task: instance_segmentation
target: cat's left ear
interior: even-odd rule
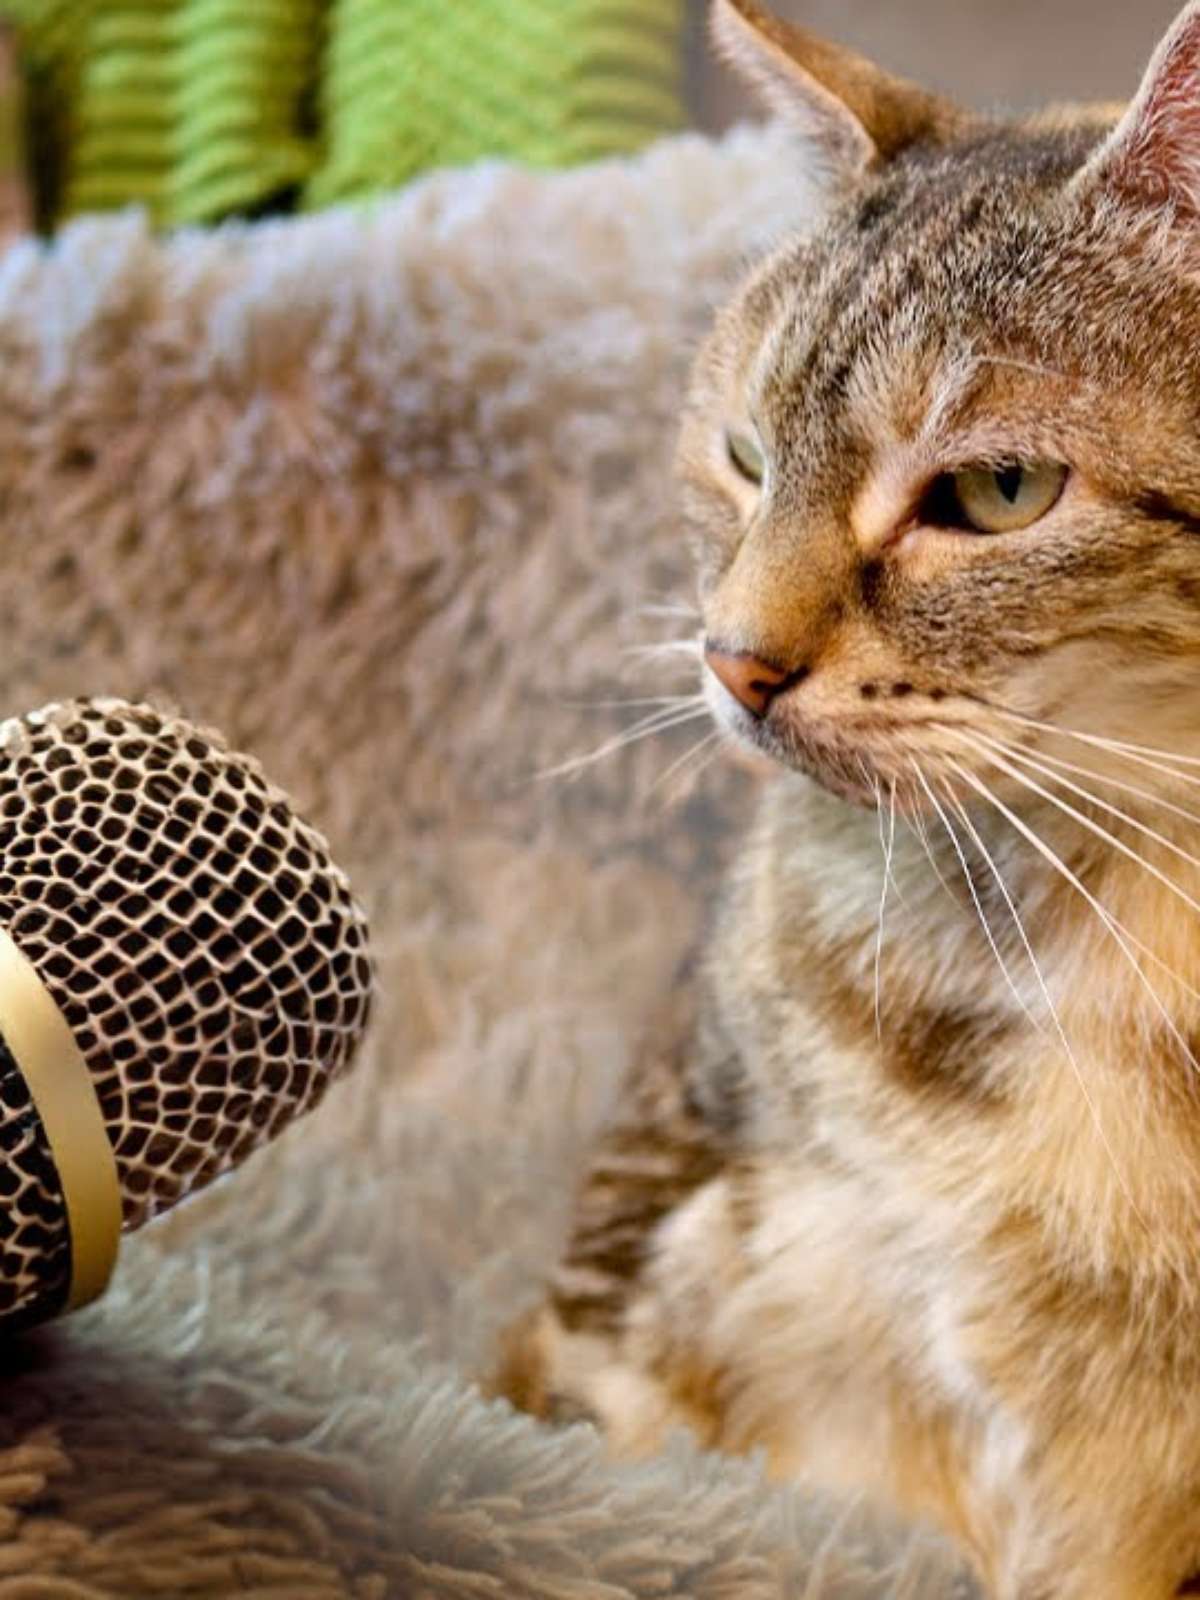
[[[957,106],[879,68],[865,58],[773,15],[757,0],[712,0],[711,31],[718,51],[755,87],[773,111],[797,128],[835,170],[849,177],[894,157],[917,142],[939,142],[963,130],[972,119]]]
[[[1200,0],[1191,0],[1156,49],[1136,97],[1117,126],[1076,178],[1075,189],[1084,192],[1106,192],[1122,203],[1145,207],[1170,206],[1193,220],[1200,220]]]

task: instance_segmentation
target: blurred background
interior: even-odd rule
[[[776,13],[855,47],[898,72],[983,108],[1035,106],[1056,99],[1128,99],[1159,37],[1183,4],[1178,0],[1014,0],[999,6],[994,0],[770,0]],[[701,126],[716,130],[752,112],[749,102],[727,71],[714,62],[704,39],[705,0],[686,0],[688,103]]]
[[[162,227],[315,208],[389,194],[423,172],[496,156],[547,168],[627,154],[689,123],[714,133],[758,110],[707,46],[707,0],[270,0],[0,0],[0,237],[22,227],[29,216],[46,232],[77,215],[137,205]],[[857,48],[898,72],[981,107],[1029,107],[1054,99],[1125,99],[1133,92],[1144,64],[1177,6],[1174,0],[1011,0],[1002,8],[991,0],[774,0],[778,13]]]

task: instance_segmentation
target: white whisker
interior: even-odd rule
[[[1200,868],[1200,859],[1152,828],[1046,765],[1038,758],[1019,748],[980,733],[971,736],[980,739],[990,747],[1040,772],[1054,782],[1088,802],[1125,823],[1193,866]]]
[[[1092,904],[1098,915],[1118,929],[1129,944],[1156,966],[1187,994],[1200,1001],[1200,988],[1196,988],[1179,975],[1153,948],[1140,939],[1109,910],[1097,900]],[[1001,746],[1009,751],[1013,747]]]
[[[923,847],[924,852],[941,887],[957,907],[960,903],[943,874],[933,851],[923,817],[919,812],[915,812],[909,822],[910,827]]]
[[[1200,994],[1175,973],[1161,957],[1123,925],[1083,883],[1050,847],[973,775],[951,760],[953,768],[1018,829],[1085,900],[1119,947],[1192,1068],[1200,1074],[1200,1068],[1187,1041],[1133,954],[1135,949],[1148,958],[1185,991],[1200,999]],[[1006,769],[985,753],[985,758],[1000,771]],[[1014,774],[1016,781],[1030,785],[1019,772]]]
[[[725,742],[719,730],[715,741],[707,741],[708,747],[698,760],[696,766],[687,774],[687,781],[694,788],[700,778],[714,763],[720,756],[725,747]]]
[[[651,707],[698,705],[704,703],[704,696],[699,693],[687,695],[681,693],[673,695],[585,701],[562,700],[557,703],[567,709],[589,710],[636,709]]]
[[[956,794],[947,788],[948,797],[961,821],[988,867],[1004,900],[1012,921],[1044,995],[1046,988],[1039,964],[1014,901],[994,858],[987,848],[980,833],[972,821],[966,808]],[[1046,1032],[1042,1019],[1035,1018],[1027,1006],[1022,1002],[1022,1009],[1039,1032]]]
[[[702,704],[682,709],[672,707],[653,713],[642,719],[632,727],[614,736],[590,753],[570,759],[552,768],[538,772],[535,777],[541,780],[570,775],[640,740],[682,725],[708,715],[707,707]]]
[[[881,791],[877,780],[874,780],[877,804],[876,808],[881,846],[890,886],[903,906],[904,898],[893,871],[893,865],[896,819],[896,785],[892,783],[890,789],[889,818],[887,833],[885,837]],[[868,775],[865,763],[860,763],[865,776]]]
[[[988,753],[987,747],[975,736],[959,732],[958,737],[978,752],[983,754],[995,766],[1058,809],[1074,819],[1082,826],[1145,870],[1191,909],[1200,912],[1200,903],[1165,873],[1148,861],[1130,846],[1075,807],[1055,795],[1027,774],[1014,767],[1007,758]]]
[[[1058,769],[1088,778],[1153,804],[1200,828],[1200,813],[1195,813],[1170,801],[1151,790],[1125,782],[1106,773],[1078,765],[1050,755],[1044,751],[1038,751],[1038,760]],[[1006,741],[997,741],[1010,753],[1028,754],[1020,748]]]
[[[1160,763],[1175,763],[1189,767],[1200,767],[1200,758],[1180,755],[1153,747],[1084,732],[1015,712],[986,700],[983,706],[999,715],[1023,725],[1078,741],[1131,759],[1185,782],[1200,783],[1200,779],[1195,779],[1176,771],[1174,767]]]
[[[674,600],[661,602],[649,602],[636,608],[637,614],[649,617],[690,620],[695,621],[699,620],[701,614],[697,606],[683,601]]]
[[[666,786],[671,778],[677,773],[681,773],[696,756],[705,751],[722,737],[722,730],[718,728],[712,731],[690,747],[669,766],[654,782],[651,787],[651,793]],[[709,764],[706,760],[694,773],[689,775],[693,780]],[[677,785],[677,792],[666,798],[671,802],[678,799],[683,787]]]
[[[674,655],[684,656],[698,661],[702,655],[702,645],[699,639],[692,640],[672,640],[641,644],[623,647],[622,654],[653,659]]]
[[[977,916],[993,955],[1009,988],[1021,1010],[1036,1029],[1042,1032],[1042,1024],[1032,1013],[1017,986],[995,939],[974,883],[973,877],[960,842],[950,821],[919,766],[910,758],[911,763],[951,842],[960,864]],[[960,815],[965,818],[965,814],[950,790],[946,795],[953,800]]]
[[[1066,1033],[1039,965],[1035,961],[1034,968],[1041,991],[1049,1009],[1055,1030],[1077,1081],[1100,1140],[1107,1154],[1116,1179],[1132,1210],[1144,1227],[1147,1225],[1122,1173],[1070,1041]],[[1102,916],[1114,938],[1120,939],[1105,912],[1053,850],[1009,808],[994,795],[982,781],[951,759],[950,764],[962,780],[966,782],[1015,827],[1055,869],[1067,877]],[[1145,980],[1130,952],[1125,951],[1134,969]]]
[[[894,841],[894,803],[895,787],[893,782],[892,788],[893,816],[893,839],[885,844],[881,827],[881,849],[883,856],[883,879],[878,913],[876,942],[874,962],[874,1014],[877,1039],[882,1039],[881,1016],[881,971],[886,903],[891,874],[890,846]],[[877,805],[877,815],[882,816],[882,797],[878,779],[874,779]]]

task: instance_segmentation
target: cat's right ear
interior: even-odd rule
[[[777,114],[796,127],[835,171],[850,177],[888,160],[917,142],[940,142],[965,129],[969,116],[955,105],[887,72],[853,52],[828,42],[771,14],[756,0],[713,0],[710,18],[713,38],[719,53],[747,79]]]
[[[1200,0],[1194,0],[1183,10],[1156,50],[1135,98],[1116,127],[1078,175],[1074,185],[1077,191],[1107,194],[1125,204],[1146,207],[1168,206],[1193,222],[1200,221]]]

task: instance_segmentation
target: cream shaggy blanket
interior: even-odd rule
[[[501,1325],[534,1295],[567,1230],[572,1188],[648,1012],[692,939],[714,868],[729,847],[750,780],[715,765],[681,796],[670,768],[704,724],[612,753],[569,783],[535,775],[613,738],[638,712],[611,704],[688,687],[687,659],[637,647],[686,635],[687,564],[673,523],[668,467],[682,374],[710,308],[748,251],[809,215],[812,196],[776,134],[745,130],[719,145],[684,137],[631,162],[546,178],[495,166],[429,180],[377,209],[155,240],[135,217],[80,223],[49,248],[21,244],[0,262],[0,709],[7,714],[78,692],[157,697],[221,728],[256,754],[328,835],[370,909],[384,997],[365,1060],[316,1115],[218,1188],[125,1244],[117,1281],[99,1306],[0,1354],[0,1600],[243,1595],[291,1600],[516,1600],[741,1599],[954,1593],[963,1582],[952,1557],[928,1537],[873,1527],[860,1512],[765,1486],[757,1464],[699,1456],[683,1438],[661,1459],[635,1469],[611,1464],[587,1426],[554,1433],[481,1398],[471,1385]]]

